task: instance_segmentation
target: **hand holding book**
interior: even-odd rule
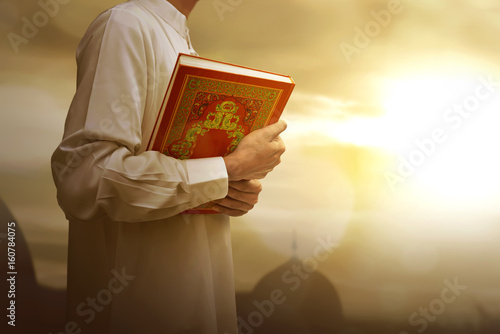
[[[278,165],[281,161],[281,156],[285,150],[285,145],[279,135],[286,129],[287,125],[282,119],[276,123],[255,131],[243,138],[233,153],[230,154],[224,158],[228,174],[229,180],[232,181],[258,179],[262,179]]]
[[[286,123],[279,119],[295,85],[291,77],[193,56],[180,54],[178,59],[152,134],[148,146],[148,150],[156,150],[179,160],[215,157],[223,157],[230,181],[243,181],[237,187],[250,180],[262,179],[279,163],[285,147],[279,135],[286,129]],[[200,207],[182,212],[192,214],[204,214],[217,213],[211,208],[212,202]],[[245,209],[252,201],[245,202],[246,194],[241,194],[243,199],[240,209]],[[235,188],[233,193],[242,192],[240,188]],[[261,192],[255,187],[250,193]],[[236,204],[229,199],[226,203]]]
[[[235,217],[244,215],[253,208],[258,201],[258,196],[262,189],[261,183],[257,180],[263,178],[277,166],[281,161],[281,156],[285,150],[285,145],[279,135],[285,130],[287,126],[285,122],[281,120],[276,123],[255,131],[242,139],[235,151],[224,158],[230,182],[229,185],[228,195],[224,198],[213,203],[212,210]]]

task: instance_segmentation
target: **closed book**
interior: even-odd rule
[[[295,85],[292,77],[190,55],[180,54],[178,58],[171,78],[147,149],[154,150],[177,159],[192,159],[225,156],[234,151],[243,137],[253,131],[274,123],[278,121]],[[182,212],[186,214],[217,214],[211,207],[211,202],[200,207]]]

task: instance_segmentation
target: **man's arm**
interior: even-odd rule
[[[229,193],[228,180],[237,180],[263,178],[279,161],[279,144],[273,142],[269,129],[261,129],[244,138],[236,151],[228,157],[179,161],[155,151],[140,152],[145,115],[145,110],[157,108],[149,106],[157,78],[152,77],[157,71],[147,71],[148,65],[154,63],[154,51],[145,21],[128,11],[121,10],[114,12],[107,12],[95,21],[80,48],[79,57],[78,89],[67,119],[64,138],[52,157],[53,174],[58,191],[58,201],[68,217],[80,220],[92,220],[104,215],[109,216],[112,220],[134,222],[163,219],[207,202],[223,198]],[[126,108],[121,105],[138,87],[142,88]],[[240,202],[253,201],[246,196],[236,196]]]
[[[144,134],[154,122],[155,112],[160,108],[161,98],[157,97],[164,94],[170,73],[177,50],[156,44],[154,27],[150,26],[146,13],[123,6],[104,13],[98,17],[90,27],[78,49],[78,87],[66,121],[64,138],[54,153],[52,159],[53,174],[58,193],[58,201],[69,219],[92,220],[106,215],[114,221],[136,222],[163,219],[204,203],[225,197],[228,190],[227,172],[222,158],[215,158],[180,161],[157,152],[141,152]]]

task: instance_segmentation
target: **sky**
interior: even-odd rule
[[[480,304],[492,315],[500,315],[500,265],[492,260],[500,250],[497,238],[500,232],[500,187],[498,147],[500,113],[500,42],[500,4],[494,0],[414,0],[390,1],[368,0],[201,0],[188,20],[194,47],[202,56],[293,76],[297,86],[282,117],[290,124],[283,136],[288,148],[281,165],[263,181],[264,189],[257,207],[250,214],[232,221],[236,289],[249,292],[261,277],[289,259],[295,230],[300,258],[309,258],[322,239],[332,239],[337,250],[317,267],[338,289],[346,317],[358,318],[403,319],[438,296],[446,280],[458,279],[469,287],[462,297],[448,308],[439,320],[459,319],[472,323],[479,318],[475,308]],[[50,9],[52,14],[36,31],[22,31],[26,20],[32,22],[43,9],[37,1],[0,0],[0,98],[2,109],[0,116],[0,194],[22,226],[33,256],[38,282],[49,287],[64,288],[67,223],[56,202],[49,168],[50,155],[61,139],[65,116],[75,90],[75,50],[88,25],[101,12],[121,1],[71,0]],[[11,43],[13,34],[25,37],[24,43]]]

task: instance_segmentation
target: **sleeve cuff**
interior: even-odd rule
[[[184,160],[188,175],[190,190],[192,195],[191,204],[195,207],[208,202],[226,197],[228,192],[228,176],[225,164],[222,157],[217,157],[213,158],[193,159]]]

